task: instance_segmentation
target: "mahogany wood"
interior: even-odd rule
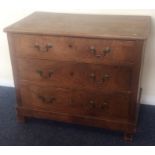
[[[143,56],[144,47],[148,34],[149,36],[150,17],[142,16],[85,15],[45,13],[37,12],[6,28],[8,39],[13,72],[17,97],[17,120],[24,122],[26,118],[30,117],[50,119],[72,123],[82,124],[92,126],[101,127],[124,132],[124,136],[125,140],[131,141],[133,133],[135,133],[140,101],[141,92],[140,83],[141,64]]]

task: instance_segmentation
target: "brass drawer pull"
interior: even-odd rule
[[[48,71],[47,73],[41,70],[37,70],[36,72],[41,76],[39,77],[46,78],[51,78],[51,76],[52,76],[54,72],[52,71]]]
[[[90,47],[90,52],[97,58],[101,58],[102,56],[106,56],[107,54],[111,52],[111,48],[109,47],[104,48],[101,53],[102,54],[97,54],[96,48],[93,46]]]
[[[104,56],[105,56],[109,53],[111,52],[111,48],[109,47],[105,47],[107,48],[103,49],[103,51],[102,51]]]
[[[43,76],[43,72],[44,71],[40,70],[35,71],[41,76]]]
[[[110,78],[110,75],[108,74],[104,74],[102,78],[102,82],[104,82]]]
[[[108,74],[104,74],[102,78],[102,82],[104,82],[110,78],[110,75]],[[94,82],[96,80],[96,76],[95,73],[92,73],[91,72],[90,77]]]
[[[53,44],[48,43],[47,45],[43,46],[42,46],[37,43],[35,43],[34,47],[40,51],[43,52],[48,52],[50,48],[54,47],[51,45]]]
[[[94,100],[90,100],[89,103],[89,107],[92,108],[97,108]],[[104,102],[102,103],[97,107],[103,109],[104,109],[108,106],[108,102]]]
[[[91,46],[90,48],[90,52],[95,55],[96,54],[96,50],[94,46]]]
[[[57,99],[55,97],[51,96],[46,96],[38,95],[38,97],[42,102],[47,103],[52,103]]]

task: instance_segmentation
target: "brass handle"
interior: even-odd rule
[[[57,99],[55,97],[51,96],[46,96],[38,95],[38,97],[42,102],[47,103],[52,103]]]
[[[101,56],[101,54],[96,54],[96,48],[93,46],[90,47],[90,52],[95,56],[98,58],[102,57]]]
[[[111,52],[111,48],[109,47],[105,47],[107,48],[103,49],[103,51],[102,51],[104,56],[105,56],[109,53]]]
[[[90,48],[90,52],[95,55],[96,54],[96,50],[94,46],[91,46]]]
[[[44,71],[40,70],[35,71],[41,76],[43,76],[43,72]]]
[[[39,77],[46,78],[50,78],[54,72],[52,71],[48,71],[47,73],[41,70],[37,70],[36,72],[41,76]]]
[[[102,58],[101,57],[103,53],[103,56],[105,56],[109,53],[111,52],[111,48],[109,47],[107,47],[102,50],[102,54],[96,54],[97,52],[95,47],[93,46],[90,47],[90,52],[95,56],[98,58]]]
[[[102,82],[104,82],[110,78],[110,75],[108,74],[104,74],[102,78]]]
[[[43,52],[48,52],[49,49],[53,47],[52,44],[48,43],[47,45],[43,46],[42,46],[37,43],[35,43],[34,47],[40,51]]]
[[[95,108],[95,101],[94,100],[90,100],[89,103],[89,105],[92,107],[90,108]]]
[[[101,109],[105,109],[108,105],[108,103],[107,102],[103,102],[100,107]]]

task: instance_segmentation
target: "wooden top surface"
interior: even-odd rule
[[[18,33],[39,34],[57,35],[66,36],[92,37],[107,38],[114,38],[139,39],[145,39],[148,37],[150,29],[150,17],[148,16],[138,16],[116,15],[97,15],[75,14],[66,14],[58,13],[38,12],[34,12],[34,13],[28,16],[14,24],[4,29],[4,31],[9,32]]]

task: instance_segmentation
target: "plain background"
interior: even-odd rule
[[[152,20],[151,27],[151,31],[150,36],[148,40],[146,49],[145,53],[144,64],[143,63],[142,81],[141,85],[143,89],[141,103],[146,104],[151,104],[155,105],[155,63],[154,59],[155,55],[155,43],[154,45],[155,39],[155,28],[154,24],[155,20],[155,9],[100,9],[105,7],[105,5],[101,5],[99,0],[82,0],[46,0],[42,1],[32,0],[12,0],[14,1],[5,0],[0,7],[0,85],[7,86],[14,86],[13,81],[12,72],[9,54],[7,39],[6,35],[3,31],[4,27],[5,27],[13,23],[30,14],[35,11],[61,12],[74,13],[100,14],[116,14],[139,15],[147,15],[151,16]],[[109,0],[109,3],[106,3],[106,6],[110,6],[111,4]],[[95,5],[97,6],[94,10],[93,6]],[[84,6],[88,6],[86,10]],[[81,9],[76,9],[79,7]],[[131,4],[133,1],[131,0]]]

